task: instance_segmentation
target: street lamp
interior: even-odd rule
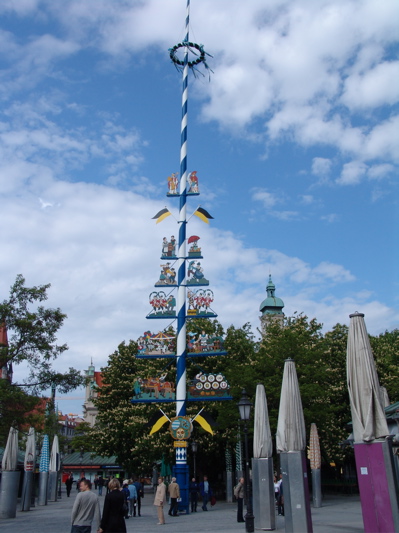
[[[80,454],[79,458],[80,462],[80,479],[85,476],[82,476],[83,471],[82,469],[84,454],[84,448],[82,445],[80,448]],[[79,479],[78,482],[76,483],[79,483]]]
[[[61,499],[62,485],[62,477],[63,471],[62,473],[63,465],[64,454],[61,450],[59,454],[60,463],[59,468],[60,468],[59,479],[59,484],[58,495],[59,499]]]
[[[249,469],[248,446],[247,423],[250,418],[250,415],[252,404],[247,395],[245,389],[242,392],[242,396],[238,404],[239,411],[241,420],[244,422],[245,448],[245,491],[247,506],[247,512],[245,516],[245,527],[247,533],[254,533],[254,519],[252,503],[252,488],[249,477]]]
[[[193,469],[194,477],[196,480],[196,454],[198,450],[198,443],[194,441],[192,441],[191,444],[191,448],[193,455]]]

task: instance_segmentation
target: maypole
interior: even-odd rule
[[[187,143],[188,77],[189,68],[188,64],[189,22],[189,18],[190,0],[187,0],[185,38],[183,44],[185,44],[183,67],[182,98],[181,136],[180,157],[180,203],[179,218],[178,265],[177,320],[177,369],[176,402],[176,416],[182,416],[186,414],[186,286],[185,282],[186,276],[186,206],[187,198],[186,194],[187,180]],[[178,452],[176,452],[176,459],[178,459]]]
[[[198,245],[200,237],[196,235],[186,236],[187,218],[187,197],[199,196],[197,171],[188,172],[187,149],[188,79],[190,69],[194,71],[202,63],[205,68],[209,68],[205,61],[206,53],[203,46],[189,41],[189,20],[190,0],[187,0],[185,35],[184,40],[169,50],[171,60],[182,74],[182,97],[180,163],[180,185],[177,174],[173,173],[168,178],[168,197],[179,197],[178,239],[163,237],[161,260],[166,261],[161,267],[160,279],[155,283],[156,290],[151,292],[149,299],[152,311],[147,315],[147,319],[177,319],[175,348],[173,343],[174,335],[169,329],[154,334],[147,330],[138,340],[139,349],[138,358],[165,358],[174,359],[176,363],[176,377],[168,377],[170,362],[155,376],[135,376],[133,403],[147,403],[176,402],[176,417],[169,418],[162,409],[151,421],[151,435],[157,431],[168,421],[174,444],[176,461],[174,474],[180,487],[181,501],[178,509],[189,514],[189,470],[187,462],[187,446],[193,430],[193,421],[197,422],[206,431],[213,434],[212,426],[214,422],[203,408],[192,418],[186,415],[186,401],[222,401],[231,399],[229,384],[222,373],[204,373],[198,365],[191,379],[187,379],[187,357],[193,358],[225,355],[224,338],[216,335],[207,335],[205,331],[187,332],[187,318],[213,318],[217,316],[210,307],[213,301],[213,291],[208,288],[209,281],[205,278],[201,264],[198,260],[203,259],[201,249]],[[206,210],[199,206],[193,213],[206,223],[213,218]],[[158,224],[172,213],[165,207],[153,217]],[[177,57],[177,50],[184,50],[183,60]],[[177,288],[177,299],[171,294]],[[195,57],[189,59],[189,53]]]

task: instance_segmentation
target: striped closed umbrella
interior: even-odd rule
[[[321,459],[320,444],[317,427],[315,423],[311,423],[310,436],[309,457],[311,470],[320,469],[321,467]]]
[[[49,470],[50,454],[50,450],[49,439],[48,435],[44,435],[42,447],[41,452],[40,463],[39,468],[39,472],[48,472]]]

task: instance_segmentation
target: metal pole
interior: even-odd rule
[[[245,445],[245,489],[247,504],[247,512],[245,516],[245,524],[247,533],[254,533],[254,520],[252,500],[252,487],[249,476],[249,468],[248,445],[248,439],[247,424],[245,421],[244,425]]]

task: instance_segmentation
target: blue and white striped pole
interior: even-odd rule
[[[184,416],[186,413],[186,223],[186,204],[187,166],[187,117],[188,95],[188,48],[186,45],[184,55],[182,101],[181,137],[180,160],[180,197],[178,255],[178,282],[177,305],[177,372],[176,395],[176,416]],[[188,43],[189,35],[189,12],[190,0],[187,0],[186,31],[186,35],[184,41]]]
[[[180,196],[178,252],[177,327],[177,333],[176,362],[177,366],[176,375],[176,416],[184,416],[186,412],[186,223],[186,202],[187,166],[187,121],[188,99],[188,74],[189,70],[188,59],[188,46],[186,46],[184,53],[182,99],[181,141],[180,156]],[[175,473],[180,489],[181,501],[178,508],[189,514],[189,475],[187,461],[187,447],[176,447],[176,460]],[[190,0],[187,0],[186,17],[186,32],[184,42],[189,43],[189,16]]]

